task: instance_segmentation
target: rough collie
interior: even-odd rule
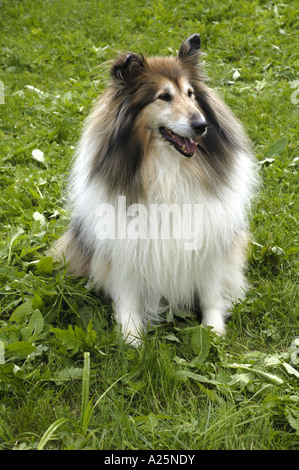
[[[248,140],[241,125],[229,109],[206,84],[200,66],[200,37],[196,33],[183,42],[176,57],[148,57],[130,52],[119,56],[111,67],[111,83],[95,105],[86,123],[70,176],[70,197],[71,219],[69,228],[55,246],[56,255],[68,264],[71,274],[88,276],[95,287],[106,293],[113,300],[116,319],[122,326],[123,334],[127,341],[138,344],[141,333],[149,319],[158,320],[165,309],[192,309],[199,305],[203,323],[212,327],[220,334],[225,333],[225,322],[234,302],[243,297],[246,287],[244,276],[248,226],[247,219],[251,197],[255,187],[255,163]]]

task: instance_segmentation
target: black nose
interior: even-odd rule
[[[201,135],[205,133],[207,129],[207,124],[204,118],[197,118],[192,120],[191,125],[192,128],[197,135]]]

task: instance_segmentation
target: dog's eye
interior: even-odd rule
[[[191,98],[194,94],[195,93],[191,90],[188,90],[188,97]]]
[[[164,93],[160,95],[159,94],[158,99],[160,99],[164,101],[171,101],[172,98],[170,94],[168,93]]]

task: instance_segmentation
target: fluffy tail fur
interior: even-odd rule
[[[54,259],[62,265],[67,265],[68,271],[69,274],[75,276],[87,276],[89,269],[89,264],[71,228],[59,238],[52,248],[49,253]]]

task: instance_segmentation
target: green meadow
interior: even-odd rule
[[[190,450],[299,450],[299,353],[298,254],[298,121],[299,99],[298,54],[298,13],[293,2],[273,0],[144,1],[56,0],[0,0],[0,358],[0,449]],[[85,278],[68,278],[64,269],[58,269],[46,252],[67,226],[68,214],[65,208],[67,178],[74,151],[85,119],[93,102],[109,83],[109,71],[104,64],[119,52],[130,50],[148,55],[175,55],[183,39],[196,32],[201,34],[204,68],[212,86],[223,97],[243,123],[252,141],[260,172],[261,188],[254,202],[250,221],[252,236],[247,271],[250,287],[246,299],[234,306],[225,337],[218,337],[208,328],[202,327],[193,313],[182,311],[156,328],[150,327],[141,348],[135,349],[124,343],[110,303],[94,293]]]

